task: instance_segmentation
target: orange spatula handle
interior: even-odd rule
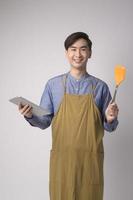
[[[113,97],[111,101],[111,103],[115,102],[117,92],[118,88],[118,84],[115,89],[115,91]]]

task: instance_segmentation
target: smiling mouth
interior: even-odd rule
[[[74,62],[78,63],[82,62],[82,60],[74,60]]]

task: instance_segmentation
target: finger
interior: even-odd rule
[[[20,110],[21,114],[22,114],[26,111],[29,106],[28,104],[26,105]]]
[[[113,122],[111,121],[115,120],[115,117],[110,117],[109,121]]]
[[[117,104],[115,103],[109,105],[112,107],[117,107]]]
[[[116,102],[111,103],[111,102],[108,104],[112,107],[118,107],[116,103]]]
[[[29,114],[30,111],[32,107],[31,106],[27,108],[22,114],[24,115]]]
[[[118,109],[116,107],[112,107],[110,110],[113,112],[114,112]]]
[[[118,110],[111,110],[107,113],[112,116],[112,115],[116,115],[118,112]]]
[[[111,112],[107,115],[110,117],[112,117],[114,114],[115,113]]]
[[[114,115],[116,113],[118,113],[118,109],[114,109],[110,111],[109,114],[113,114]]]
[[[115,112],[119,111],[118,107],[114,107],[113,109],[112,107],[112,111]]]
[[[118,110],[118,106],[116,105],[114,105],[109,108],[114,111],[117,110]]]
[[[20,102],[18,107],[20,111],[21,108],[22,110],[22,106],[23,107],[21,103]]]
[[[27,108],[27,110],[22,114],[25,115],[27,114],[31,111],[32,107],[31,106]]]
[[[111,112],[109,115],[109,117],[114,117],[115,119],[118,115],[118,111],[114,111],[116,112]]]
[[[108,103],[111,105],[117,104],[114,102],[112,102],[112,100]]]

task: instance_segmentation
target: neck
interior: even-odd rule
[[[82,68],[78,69],[72,67],[70,71],[70,74],[77,79],[80,79],[83,75],[87,73],[86,68]]]

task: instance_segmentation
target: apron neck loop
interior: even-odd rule
[[[64,91],[64,95],[66,92],[66,83],[68,75],[68,73],[64,74],[62,79],[63,83]],[[95,89],[97,84],[94,85],[92,82],[91,87],[91,92],[89,93],[91,93],[94,98],[95,96]]]
[[[64,75],[63,77],[63,81],[64,91],[64,95],[66,92],[66,81],[68,74],[68,73]]]

